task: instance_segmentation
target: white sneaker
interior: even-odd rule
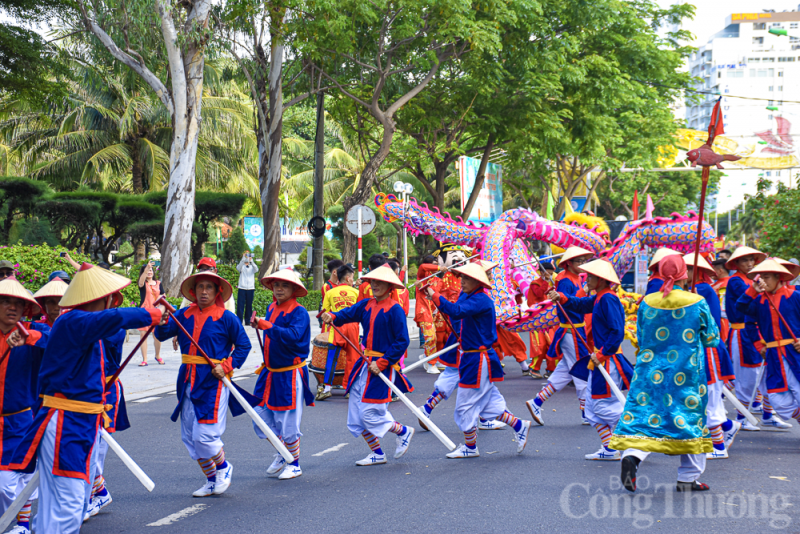
[[[613,461],[620,461],[621,459],[620,451],[616,450],[608,450],[601,446],[599,450],[592,454],[586,454],[584,459],[588,460]]]
[[[736,421],[741,423],[741,430],[748,431],[758,431],[762,430],[758,426],[754,425],[749,421],[747,419],[743,419],[738,421]]]
[[[283,457],[279,454],[275,454],[274,460],[268,468],[266,472],[268,477],[273,478],[278,477],[285,466],[286,462]]]
[[[526,445],[528,437],[528,433],[531,426],[531,421],[522,420],[522,426],[519,432],[515,432],[515,438],[517,442],[517,452],[518,454],[522,453]]]
[[[436,367],[441,371],[447,370],[446,369],[447,367],[441,364],[438,364]]]
[[[193,493],[193,497],[206,497],[214,494],[215,482],[211,481],[212,480],[207,480],[204,486],[200,488]]]
[[[397,459],[401,457],[406,453],[408,449],[415,432],[415,429],[407,425],[405,433],[396,436],[396,440],[397,444],[396,450],[394,454],[394,458]]]
[[[31,534],[31,531],[27,528],[23,526],[18,524],[11,530],[6,533],[9,534]]]
[[[480,454],[477,448],[472,449],[468,448],[465,444],[460,444],[457,449],[447,454],[446,457],[450,459],[459,459],[479,457]]]
[[[504,422],[496,420],[479,419],[478,429],[483,430],[493,430],[505,428],[507,426]]]
[[[531,414],[533,421],[539,425],[543,425],[543,418],[541,408],[535,403],[533,399],[526,401],[526,405],[528,409]]]
[[[302,471],[300,467],[291,464],[286,466],[282,473],[278,476],[279,480],[286,480],[298,477],[302,475]]]
[[[442,372],[434,365],[435,366],[428,365],[428,369],[425,371],[429,374],[439,374]]]
[[[98,514],[100,510],[108,505],[112,502],[112,498],[110,494],[106,488],[106,495],[95,495],[91,498],[88,509],[88,513],[90,517],[92,517]]]
[[[386,458],[385,454],[380,454],[372,453],[365,458],[361,460],[356,462],[356,466],[369,466],[382,464],[386,464]]]
[[[215,486],[213,490],[213,494],[221,494],[225,492],[231,484],[233,466],[228,460],[226,468],[220,470],[218,467],[216,474],[216,479]]]
[[[587,426],[591,424],[585,417],[584,412],[582,412],[582,416],[581,417],[582,423],[580,423],[584,426]]]
[[[762,419],[761,422],[761,427],[763,430],[781,432],[787,432],[792,426],[792,425],[783,421],[774,414],[773,416],[766,420]]]
[[[738,421],[732,421],[733,425],[728,431],[723,433],[723,437],[726,454],[727,452],[734,442],[735,437],[742,427],[742,423]],[[710,452],[706,454],[711,454]]]
[[[719,459],[728,459],[729,457],[727,448],[720,450],[714,448],[712,452],[706,453],[706,460]]]
[[[425,418],[429,420],[430,418],[430,414],[426,411],[425,406],[425,405],[419,407],[419,411],[422,413]],[[421,428],[425,431],[429,431],[428,427],[423,419],[418,418],[418,421]]]
[[[760,406],[752,406],[749,411],[751,412],[749,413],[756,414],[763,413],[763,405],[758,405]]]

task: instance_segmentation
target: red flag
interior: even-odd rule
[[[633,216],[633,220],[638,220],[639,218],[639,209],[638,190],[635,190],[632,205]]]
[[[722,114],[720,106],[722,97],[720,97],[715,104],[711,114],[708,131],[709,135],[707,143],[710,147],[711,146],[716,136],[724,133],[724,127]]]

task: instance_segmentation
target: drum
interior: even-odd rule
[[[318,385],[324,384],[324,377],[329,348],[334,345],[328,344],[328,333],[321,333],[315,337],[313,341],[312,360],[309,366],[309,370],[315,375]],[[344,352],[341,347],[335,346],[337,353],[337,362],[334,374],[333,386],[342,386],[344,378],[344,372],[346,364],[346,358]]]

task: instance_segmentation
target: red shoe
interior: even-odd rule
[[[148,363],[144,361],[140,362],[139,366],[141,367],[142,366],[148,366]]]
[[[161,365],[164,365],[165,363],[163,359],[159,357],[155,357],[156,361]]]

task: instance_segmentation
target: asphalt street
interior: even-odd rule
[[[398,401],[389,408],[398,421],[418,428],[407,455],[394,461],[395,435],[387,434],[382,444],[390,459],[386,465],[359,468],[353,465],[370,451],[362,439],[354,437],[346,430],[347,402],[339,391],[334,398],[304,410],[301,446],[302,477],[284,482],[264,475],[275,451],[267,442],[256,439],[248,416],[229,417],[224,439],[227,458],[234,466],[231,488],[223,495],[199,499],[190,495],[205,482],[199,466],[190,459],[180,440],[179,424],[169,421],[176,402],[174,393],[147,397],[127,404],[132,428],[114,436],[156,483],[155,490],[149,494],[111,451],[106,464],[106,484],[115,501],[83,525],[85,533],[123,533],[154,532],[194,534],[284,532],[527,532],[532,531],[583,532],[616,532],[634,529],[674,532],[678,529],[695,529],[705,532],[800,532],[800,431],[797,424],[788,433],[758,432],[741,433],[732,448],[730,460],[709,461],[703,480],[713,488],[709,493],[692,495],[674,492],[678,458],[651,454],[640,470],[640,490],[633,496],[618,485],[620,462],[591,462],[582,457],[600,447],[596,430],[582,425],[574,388],[566,387],[545,404],[545,427],[533,426],[526,450],[519,456],[509,430],[480,431],[478,438],[480,458],[461,460],[445,459],[446,448],[429,432],[421,432],[409,410]],[[524,405],[545,383],[522,376],[517,363],[506,360],[506,380],[498,385],[513,414],[530,419]],[[464,441],[453,420],[454,397],[438,405],[433,419],[456,444]],[[416,389],[411,398],[420,406],[431,392],[436,377],[418,369],[408,374]],[[241,386],[253,390],[254,374],[236,376]],[[421,350],[411,349],[410,359],[415,361]]]

